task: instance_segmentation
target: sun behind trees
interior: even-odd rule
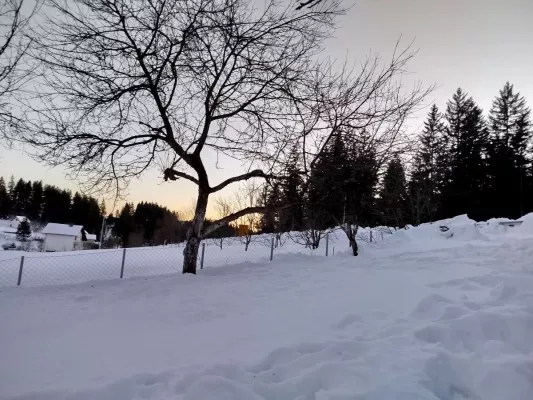
[[[33,146],[35,156],[52,165],[61,165],[69,169],[91,189],[121,191],[129,182],[151,167],[159,167],[166,180],[186,179],[198,187],[198,196],[184,252],[183,273],[195,273],[200,240],[215,230],[245,215],[266,211],[264,206],[246,207],[216,221],[206,223],[206,210],[210,196],[235,183],[253,179],[286,182],[284,163],[292,146],[303,160],[299,174],[309,177],[319,156],[338,133],[350,130],[356,135],[366,131],[376,146],[380,163],[389,158],[385,153],[399,151],[403,137],[403,121],[422,101],[429,91],[417,85],[405,91],[399,79],[414,52],[397,48],[389,62],[381,64],[378,57],[367,59],[357,71],[349,66],[339,66],[319,57],[325,41],[334,31],[336,18],[344,13],[339,1],[329,1],[309,9],[295,10],[294,3],[284,6],[270,0],[260,9],[253,9],[251,3],[240,0],[181,0],[159,1],[137,0],[47,0],[40,25],[31,36],[36,43],[31,55],[41,63],[41,79],[35,82],[37,96],[28,100],[15,139]],[[211,182],[203,160],[216,154],[236,158],[244,163],[247,171],[217,183]],[[352,237],[359,222],[354,210],[349,210],[344,221],[347,234]],[[300,197],[307,191],[304,183]]]

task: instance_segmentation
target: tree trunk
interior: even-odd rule
[[[189,273],[196,274],[198,254],[202,237],[201,235],[205,218],[209,194],[207,190],[199,188],[199,190],[195,214],[190,227],[187,232],[187,239],[184,251],[183,269],[182,270],[183,274]]]
[[[349,245],[352,249],[353,253],[353,256],[358,256],[358,246],[356,240],[356,235],[358,230],[358,226],[357,224],[355,228],[350,224],[346,224],[346,225],[345,229],[343,229],[347,236],[349,241]]]
[[[353,254],[354,256],[358,256],[358,247],[357,243],[355,239],[351,239],[350,242],[350,247],[352,248]]]

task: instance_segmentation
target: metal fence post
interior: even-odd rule
[[[125,264],[126,252],[126,248],[124,248],[123,251],[122,261],[121,266],[120,279],[124,278],[123,277]]]
[[[204,260],[205,252],[206,243],[204,243],[206,242],[202,243],[202,249],[201,258],[200,269],[203,269],[204,264]]]
[[[274,247],[274,238],[272,238],[271,243],[270,261],[274,260],[273,259]]]
[[[371,231],[370,229],[370,241],[372,244],[373,238],[372,229]]]
[[[327,258],[329,251],[329,233],[327,233],[326,236],[326,249],[325,254]]]
[[[17,284],[17,286],[20,286],[21,284],[22,276],[24,261],[25,257],[23,256],[21,256],[21,258],[18,277]]]

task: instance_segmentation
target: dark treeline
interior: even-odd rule
[[[186,238],[187,229],[190,227],[190,221],[185,221],[181,220],[179,214],[159,205],[155,203],[141,202],[135,206],[133,203],[126,203],[119,212],[118,210],[115,216],[107,218],[114,223],[113,233],[122,247],[135,247],[147,245],[158,245],[183,242]],[[227,225],[220,228],[208,235],[207,238],[215,238],[236,236],[235,227]]]
[[[19,215],[29,218],[33,225],[44,225],[49,222],[82,225],[87,232],[100,236],[103,218],[106,214],[106,207],[103,201],[99,203],[95,198],[66,190],[37,181],[32,182],[21,179],[17,181],[12,175],[7,183],[4,178],[0,176],[0,218],[7,218]],[[111,240],[110,246],[116,244],[126,247],[149,245],[157,245],[184,241],[189,223],[180,220],[177,213],[155,203],[142,202],[136,205],[132,203],[127,203],[113,215],[106,216],[107,226],[113,226],[113,235],[118,240]],[[233,227],[227,225],[208,236],[214,238],[219,237],[235,236],[235,231]]]
[[[11,216],[20,215],[27,217],[34,223],[44,224],[50,222],[83,225],[89,233],[99,233],[102,222],[102,217],[105,213],[105,207],[104,203],[99,204],[98,200],[90,196],[82,195],[77,192],[72,195],[71,191],[45,184],[41,181],[26,181],[20,178],[17,182],[12,175],[7,185],[3,177],[0,177],[0,218],[7,218]]]
[[[280,183],[275,181],[264,190],[262,203],[272,210],[263,216],[261,224],[263,232],[284,232],[292,230],[321,229],[344,225],[369,226],[382,225],[400,227],[466,214],[474,220],[484,220],[494,217],[518,218],[524,214],[533,211],[533,177],[531,139],[532,135],[530,112],[525,99],[507,82],[495,99],[487,117],[468,94],[459,88],[447,103],[445,111],[441,113],[436,105],[431,106],[414,154],[389,154],[385,163],[383,154],[378,155],[370,137],[363,131],[340,131],[325,147],[306,182],[302,175],[300,161],[295,157],[289,158],[286,168],[287,179]],[[288,207],[280,209],[285,203]]]
[[[177,213],[173,212],[166,208],[154,203],[142,202],[136,206],[132,203],[126,203],[114,218],[110,218],[114,223],[114,234],[120,242],[119,244],[124,247],[136,247],[146,245],[159,245],[169,243],[176,243],[185,240],[185,236],[188,226],[186,222],[180,221]]]
[[[87,232],[100,236],[103,218],[106,214],[106,207],[103,201],[99,203],[95,198],[49,185],[45,185],[40,181],[31,182],[21,179],[17,180],[12,176],[6,185],[4,178],[0,176],[0,218],[6,218],[18,215],[25,216],[30,219],[33,225],[44,225],[49,222],[82,225]],[[108,225],[114,226],[114,233],[118,238],[119,244],[127,246],[136,245],[171,243],[184,240],[184,224],[180,223],[176,214],[156,204],[142,202],[135,207],[132,203],[126,203],[121,211],[116,212],[116,216],[110,215],[106,217]],[[113,245],[118,243],[108,243]]]

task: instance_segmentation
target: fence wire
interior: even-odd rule
[[[162,275],[181,273],[182,269],[184,243],[162,246],[49,253],[40,253],[5,251],[0,251],[0,287],[11,287],[19,285],[25,287],[53,285],[74,284],[93,281]],[[347,251],[344,234],[338,231],[332,231],[322,240],[318,249],[307,248],[293,241],[290,234],[255,235],[249,238],[206,239],[201,243],[198,258],[198,269],[209,268],[246,263],[263,263],[271,261],[273,257],[297,253],[322,256],[334,256],[336,247]],[[369,243],[383,240],[383,232],[377,231],[370,237],[370,231],[361,231],[358,236],[359,240]]]

